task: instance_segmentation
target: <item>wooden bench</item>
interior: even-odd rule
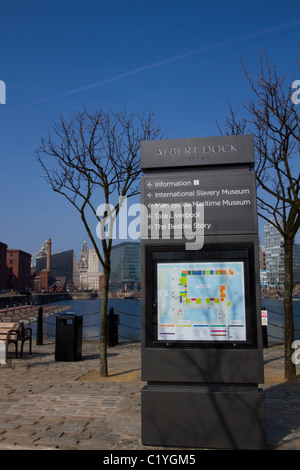
[[[21,341],[21,348],[20,355],[22,358],[24,342],[28,340],[29,342],[29,353],[32,353],[32,328],[25,328],[23,322],[0,322],[0,364],[5,364],[7,361],[8,348],[9,344],[15,344],[15,349],[16,359],[18,356],[18,342]]]

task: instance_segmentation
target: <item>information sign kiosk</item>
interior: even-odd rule
[[[141,142],[141,166],[144,172],[141,182],[141,201],[143,209],[141,253],[142,271],[142,379],[148,383],[142,390],[142,441],[143,445],[219,448],[260,449],[265,448],[265,408],[264,393],[258,388],[263,381],[263,368],[258,251],[258,234],[253,137],[249,135]]]

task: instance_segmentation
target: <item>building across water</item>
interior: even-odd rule
[[[95,249],[89,249],[86,241],[84,241],[78,266],[80,278],[79,285],[80,289],[94,290],[98,291],[100,288],[100,282],[102,274],[99,269],[99,261]]]
[[[2,290],[19,291],[27,291],[32,288],[31,265],[31,254],[19,249],[8,248],[5,243],[0,242],[0,293]]]
[[[140,285],[141,276],[140,269],[140,243],[136,242],[123,242],[123,243],[113,246],[111,253],[111,272],[109,290],[112,291],[140,291]]]
[[[284,257],[283,238],[278,230],[270,223],[264,225],[265,251],[265,286],[272,288],[283,288],[284,284]],[[300,245],[295,243],[294,242],[293,253],[293,268],[294,284],[300,283]]]
[[[36,265],[35,270],[36,274],[35,283],[35,288],[43,290],[65,290],[77,288],[79,285],[80,279],[80,275],[74,250],[69,250],[54,254],[51,253],[51,241],[50,238],[36,258]]]

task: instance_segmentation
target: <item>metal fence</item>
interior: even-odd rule
[[[284,312],[280,312],[272,310],[268,308],[267,310],[268,312],[268,318],[270,313],[278,316],[274,318],[278,318],[278,322],[276,323],[273,321],[268,321],[267,330],[268,328],[268,337],[269,341],[274,342],[283,342],[284,336]],[[300,337],[300,328],[294,326],[294,330],[295,336]]]
[[[119,309],[114,308],[114,315],[118,315],[118,338],[123,340],[140,342],[140,334],[141,328],[139,324],[140,316],[139,314],[134,314],[118,310]],[[99,339],[100,333],[100,314],[98,310],[97,312],[84,314],[82,315],[83,319],[83,339],[88,340],[92,340]],[[57,316],[51,315],[43,318],[43,336],[49,338],[55,337],[56,317]],[[36,330],[33,328],[33,334],[36,335]]]

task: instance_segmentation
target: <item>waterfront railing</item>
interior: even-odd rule
[[[118,334],[118,338],[123,341],[138,342],[140,341],[140,314],[128,313],[112,307],[109,310],[113,309],[113,315],[117,317]],[[88,313],[82,315],[83,321],[83,340],[95,340],[100,338],[100,313],[98,312]],[[53,316],[49,316],[43,319],[44,331],[43,333],[45,338],[51,338],[55,337],[56,318]],[[110,332],[108,330],[108,336],[110,336]]]

